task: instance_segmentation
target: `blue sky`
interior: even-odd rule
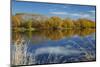
[[[87,18],[93,20],[95,20],[95,6],[84,6],[78,5],[64,4],[53,4],[43,3],[37,2],[39,3],[35,2],[20,2],[18,1],[16,2],[13,0],[12,5],[12,14],[15,15],[17,13],[25,13],[40,14],[45,15],[49,17],[54,16],[58,16],[62,18],[70,18],[74,19],[83,18]]]

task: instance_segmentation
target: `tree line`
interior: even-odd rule
[[[12,17],[12,27],[15,28],[22,28],[23,30],[26,29],[78,29],[91,28],[95,28],[95,26],[96,26],[94,21],[88,19],[82,18],[75,20],[73,20],[69,18],[63,19],[59,17],[55,16],[51,17],[44,21],[41,20],[41,21],[29,19],[28,21],[24,21],[24,22],[19,18],[21,17],[13,16]]]

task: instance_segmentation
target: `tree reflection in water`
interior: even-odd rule
[[[95,29],[85,29],[77,30],[73,29],[69,29],[67,30],[39,30],[32,32],[33,31],[23,32],[13,32],[12,41],[11,47],[13,48],[11,49],[12,53],[11,56],[12,60],[12,64],[15,65],[23,65],[38,64],[46,64],[47,61],[47,65],[49,63],[62,63],[69,62],[84,61],[90,61],[95,60],[95,36],[94,38],[92,37],[96,35],[92,33],[95,33]],[[76,58],[78,54],[78,58],[75,59],[75,56],[70,55],[69,59],[67,58],[64,57],[66,56],[56,54],[56,50],[55,53],[55,55],[53,55],[52,56],[52,52],[47,55],[46,54],[42,55],[37,55],[36,51],[34,54],[35,49],[34,51],[33,49],[33,53],[28,50],[32,49],[29,47],[30,43],[30,41],[33,45],[33,47],[34,47],[38,46],[34,44],[39,43],[41,43],[43,46],[42,42],[46,40],[57,41],[64,39],[65,38],[71,38],[73,39],[68,39],[65,43],[67,44],[65,45],[63,45],[61,44],[65,42],[63,42],[62,42],[58,48],[58,45],[55,49],[59,51],[59,48],[61,51],[61,48],[63,53],[65,50],[65,54],[66,52],[74,54],[75,51],[76,55],[77,53]],[[42,53],[45,53],[46,49],[48,50],[48,49],[52,48],[52,51],[54,47],[49,45],[51,47],[46,47],[45,50],[43,49],[42,49],[45,45],[42,47],[38,47],[39,51],[41,48],[42,52],[43,50],[45,51]],[[77,41],[72,37],[74,37],[76,36],[80,37],[79,41],[77,38]],[[45,58],[44,60],[39,59],[39,56]],[[53,57],[55,56],[55,57],[52,61],[52,57]],[[92,34],[93,34],[93,36],[89,36]],[[82,56],[81,54],[80,50],[81,52],[82,50]],[[82,41],[81,39],[82,37],[83,39]],[[77,42],[79,42],[80,40],[80,43]],[[55,42],[54,44],[56,45]],[[80,48],[75,48],[78,47]],[[87,38],[87,42],[86,40]],[[67,45],[67,47],[65,46]],[[67,55],[66,53],[65,55]],[[88,39],[89,38],[91,39]],[[53,52],[54,54],[54,51]]]

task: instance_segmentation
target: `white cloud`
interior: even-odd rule
[[[66,12],[59,12],[61,11],[57,12],[52,12],[54,11],[50,12],[50,14],[59,15],[64,15],[74,17],[86,18],[91,17],[91,15],[86,13],[72,13],[68,12],[70,13]]]
[[[74,16],[82,16],[80,14],[76,13],[72,13],[69,15]]]
[[[80,17],[89,18],[91,16],[88,14],[84,14]]]
[[[69,15],[74,16],[82,18],[87,18],[91,17],[90,14],[86,14],[78,13],[73,13]]]
[[[93,10],[88,12],[95,13],[95,11]]]
[[[73,17],[76,18],[74,17],[78,18],[82,18],[95,19],[95,11],[88,11],[91,13],[85,13],[81,12],[79,13],[74,13],[61,11],[50,11],[49,13],[53,15],[61,16],[73,18]]]
[[[49,9],[50,11],[54,11],[58,9],[54,8],[53,9]]]
[[[67,15],[69,13],[65,12],[50,12],[51,14],[60,15]]]
[[[45,47],[41,48],[38,48],[35,52],[36,55],[41,54],[47,53],[52,54],[60,54],[65,55],[78,54],[82,53],[84,51],[81,51],[73,49],[69,49],[65,47]]]
[[[68,8],[68,6],[64,6],[63,8]]]

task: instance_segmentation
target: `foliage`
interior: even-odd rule
[[[35,29],[77,29],[90,28],[95,28],[95,22],[88,19],[87,19],[82,18],[84,19],[80,18],[82,19],[73,20],[69,18],[63,19],[62,19],[59,17],[55,16],[51,17],[44,21],[40,20],[41,21],[29,19],[30,20],[26,21],[21,20],[21,18],[17,16],[12,16],[12,24],[13,28],[18,27],[19,28],[30,29],[34,28]]]

